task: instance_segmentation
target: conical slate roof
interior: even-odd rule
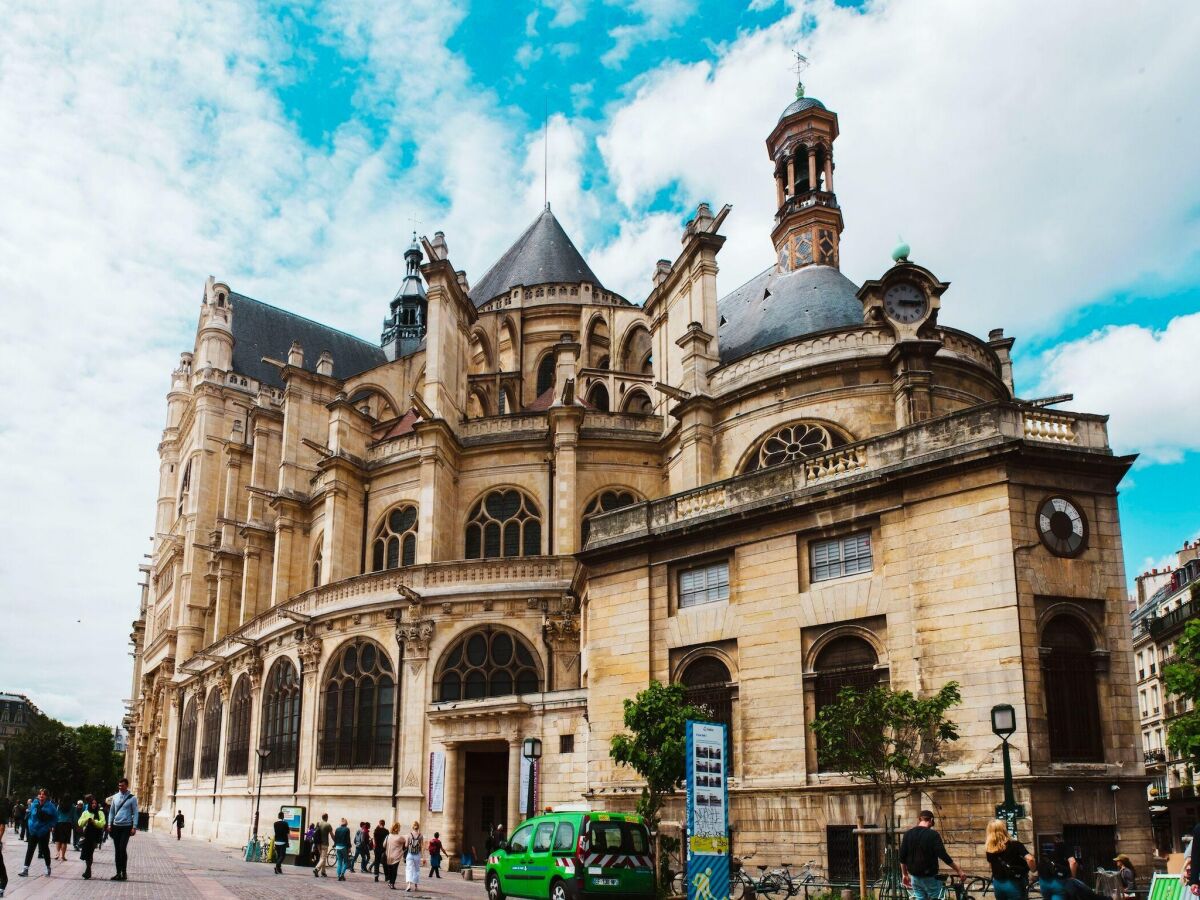
[[[517,286],[529,286],[551,283],[574,283],[589,282],[603,287],[547,205],[530,226],[473,287],[469,294],[477,308]]]

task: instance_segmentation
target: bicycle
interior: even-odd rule
[[[791,862],[781,862],[781,868],[772,873],[771,877],[775,879],[779,885],[780,889],[786,891],[786,897],[794,897],[803,892],[807,898],[810,890],[816,893],[822,893],[830,889],[830,882],[814,871],[816,860],[810,860],[802,867],[801,871],[794,875],[790,872]]]
[[[266,861],[265,856],[270,852],[266,842],[258,838],[252,838],[242,849],[244,861],[249,862],[261,862]]]
[[[732,900],[752,900],[759,896],[774,900],[785,889],[782,880],[777,877],[775,873],[767,873],[767,865],[758,865],[759,877],[756,881],[746,873],[744,863],[753,857],[733,857],[730,874],[729,891]]]

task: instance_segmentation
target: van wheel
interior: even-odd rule
[[[550,890],[550,900],[570,900],[569,896],[566,889],[565,884],[562,880],[555,880],[552,884]]]
[[[495,872],[489,872],[486,877],[485,884],[486,891],[490,900],[505,900],[505,895],[502,889],[498,876]]]

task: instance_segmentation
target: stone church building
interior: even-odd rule
[[[487,825],[521,819],[522,739],[540,738],[536,806],[632,808],[637,780],[609,760],[609,738],[622,728],[622,702],[653,680],[678,681],[732,729],[731,822],[735,849],[765,862],[814,859],[831,877],[855,877],[854,819],[883,823],[873,795],[825,766],[808,724],[843,686],[881,683],[926,694],[955,679],[964,699],[952,714],[961,729],[941,779],[908,805],[938,808],[950,851],[982,869],[983,828],[1002,798],[1000,742],[990,731],[989,708],[1007,702],[1018,712],[1012,754],[1024,841],[1059,833],[1094,866],[1119,848],[1144,865],[1149,850],[1118,516],[1116,488],[1133,460],[1111,453],[1103,415],[1054,411],[1013,396],[1011,340],[998,329],[984,339],[938,324],[942,303],[967,302],[898,247],[895,263],[859,287],[838,270],[843,218],[833,183],[838,117],[817,99],[791,103],[766,139],[777,201],[770,268],[735,290],[717,286],[724,210],[699,205],[674,260],[657,261],[651,292],[636,304],[603,286],[547,206],[477,283],[455,269],[443,234],[413,242],[378,343],[357,338],[245,296],[216,279],[205,284],[195,343],[172,374],[162,439],[155,535],[137,622],[127,769],[143,805],[163,825],[181,808],[193,834],[239,845],[247,836],[260,783],[265,818],[284,804],[357,820],[420,820],[427,836],[439,830],[453,854],[482,844]]]

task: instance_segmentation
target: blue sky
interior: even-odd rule
[[[804,82],[840,119],[835,186],[846,217],[842,267],[855,282],[880,275],[898,238],[952,287],[943,299],[942,322],[980,334],[999,326],[1015,337],[1019,394],[1075,393],[1072,409],[1109,413],[1114,448],[1142,455],[1121,494],[1128,575],[1159,563],[1200,529],[1194,498],[1200,477],[1200,395],[1195,362],[1200,326],[1200,120],[1191,113],[1200,72],[1200,6],[1152,6],[1136,16],[1081,0],[966,5],[956,0],[881,0],[853,5],[820,0],[463,0],[332,0],[286,5],[248,0],[151,0],[137,5],[88,0],[15,0],[0,36],[0,288],[8,321],[0,333],[0,377],[23,388],[0,399],[0,504],[24,513],[1,521],[0,589],[11,602],[12,649],[0,663],[0,688],[33,691],[44,708],[71,721],[116,719],[129,688],[123,663],[83,686],[75,672],[42,662],[25,635],[70,648],[93,639],[120,655],[137,605],[136,566],[149,546],[165,388],[180,351],[190,348],[204,279],[211,273],[242,292],[373,339],[400,277],[410,229],[445,230],[453,262],[475,281],[541,209],[544,177],[554,209],[605,284],[639,301],[657,259],[676,255],[680,227],[698,202],[732,203],[719,283],[725,293],[768,265],[774,194],[763,140],[794,91],[793,49],[812,58]]]

